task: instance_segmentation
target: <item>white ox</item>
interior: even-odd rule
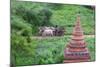
[[[52,27],[43,27],[42,30],[40,30],[42,36],[53,36],[54,34],[54,30],[56,30]]]

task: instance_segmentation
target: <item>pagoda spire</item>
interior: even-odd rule
[[[73,35],[83,35],[83,31],[81,27],[80,20],[80,15],[78,15],[77,18],[74,30],[73,31]]]
[[[73,62],[77,62],[90,61],[90,57],[88,49],[86,45],[86,42],[84,40],[84,36],[83,31],[81,27],[80,20],[80,15],[78,15],[77,18],[75,26],[73,30],[72,38],[67,47],[65,48],[64,53],[64,59],[65,57],[64,63]]]

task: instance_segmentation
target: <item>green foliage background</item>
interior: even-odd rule
[[[24,2],[13,0],[11,0],[11,66],[29,65],[44,64],[62,63],[64,58],[63,55],[63,53],[64,49],[68,42],[70,38],[70,37],[66,35],[72,35],[72,30],[74,26],[76,19],[78,11],[79,13],[80,11],[81,18],[81,22],[84,32],[84,34],[89,35],[94,35],[95,29],[95,11],[89,6],[77,5],[59,4],[42,3]],[[40,39],[35,38],[33,37],[38,35],[38,27],[43,26],[54,26],[56,25],[65,27],[66,31],[64,36],[62,37],[55,37]],[[89,38],[85,38],[85,39],[88,44],[89,45],[87,45],[90,51],[91,55],[91,61],[95,60],[95,38],[91,37]]]

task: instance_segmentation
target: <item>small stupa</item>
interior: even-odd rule
[[[77,19],[74,30],[73,31],[72,38],[70,42],[68,44],[64,51],[64,58],[65,58],[63,62],[65,63],[76,62],[81,62],[90,61],[90,56],[87,46],[86,42],[84,40],[84,36],[83,31],[80,24],[80,14],[79,16],[78,14]]]

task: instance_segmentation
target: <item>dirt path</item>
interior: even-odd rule
[[[68,35],[64,36],[55,36],[51,37],[47,36],[46,37],[38,36],[34,36],[31,38],[36,39],[46,39],[59,38],[68,37],[72,37],[72,35]],[[96,36],[94,35],[84,35],[84,37],[88,38],[92,37],[93,38]]]

